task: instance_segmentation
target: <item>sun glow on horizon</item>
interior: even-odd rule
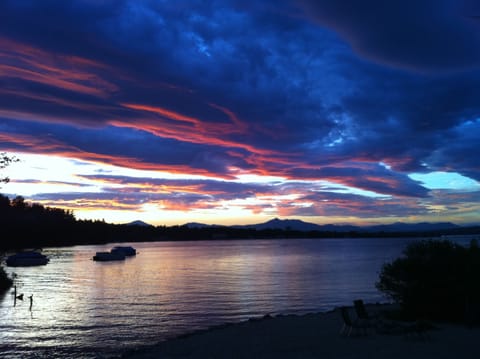
[[[102,220],[112,223],[126,223],[139,220],[155,225],[179,225],[189,222],[226,225],[259,223],[276,217],[295,218],[318,224],[376,224],[405,220],[432,221],[450,209],[446,206],[424,198],[422,206],[428,211],[424,214],[397,217],[381,213],[382,206],[398,206],[391,196],[325,180],[290,180],[277,176],[263,176],[245,173],[232,180],[195,175],[126,168],[72,158],[65,158],[57,156],[11,153],[21,161],[7,167],[4,172],[12,180],[2,190],[10,196],[20,195],[31,201],[52,207],[57,207],[73,211],[77,219]],[[446,188],[453,193],[480,190],[480,184],[459,174],[436,172],[428,174],[411,174],[411,178],[421,182],[427,187],[447,195]],[[471,206],[456,210],[458,214],[444,219],[459,222],[473,221],[480,207],[472,202]],[[363,205],[354,202],[365,200],[368,210],[363,216],[349,214],[358,207],[361,215]],[[374,202],[376,209],[370,208]],[[231,188],[238,192],[230,193]]]

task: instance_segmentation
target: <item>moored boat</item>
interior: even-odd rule
[[[96,252],[96,255],[92,257],[94,261],[118,261],[125,260],[125,256],[123,253],[119,252],[114,253],[112,252]]]
[[[20,252],[16,254],[9,256],[6,260],[6,265],[11,267],[30,266],[35,266],[46,265],[50,260],[44,255],[38,252],[34,251],[26,251],[24,252]]]
[[[131,246],[116,246],[111,249],[111,253],[122,253],[126,256],[135,256],[136,254],[136,249]]]

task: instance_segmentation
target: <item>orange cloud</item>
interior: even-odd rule
[[[122,103],[123,106],[130,109],[157,115],[159,115],[151,119],[140,116],[132,123],[128,124],[121,121],[113,121],[112,124],[122,127],[133,127],[153,133],[160,136],[195,143],[216,145],[229,148],[240,148],[258,154],[268,156],[272,155],[283,156],[282,153],[274,151],[261,149],[241,142],[225,139],[229,135],[238,133],[240,128],[246,136],[247,125],[237,126],[237,123],[214,123],[201,119],[189,116],[160,107],[147,105],[128,103]]]
[[[121,167],[142,170],[162,171],[174,174],[191,175],[196,175],[228,179],[233,179],[233,176],[216,174],[211,172],[207,169],[199,168],[193,168],[188,165],[179,165],[161,164],[141,161],[136,158],[116,155],[110,155],[85,151],[50,138],[38,138],[33,136],[16,134],[12,135],[0,133],[0,140],[3,144],[4,150],[12,152],[22,152],[22,150],[29,153],[41,153],[54,155],[69,158],[75,158],[96,163],[100,163],[113,165]]]
[[[123,103],[122,105],[130,110],[141,111],[133,121],[119,120],[109,121],[113,126],[134,128],[148,132],[160,137],[200,144],[224,147],[229,154],[235,153],[235,148],[246,153],[237,153],[237,157],[250,165],[249,172],[264,175],[284,175],[285,168],[300,166],[301,159],[299,154],[282,152],[260,148],[234,139],[234,135],[242,133],[244,138],[249,135],[248,126],[242,123],[234,113],[223,107],[211,104],[210,105],[228,115],[232,123],[217,123],[209,122],[203,119],[185,115],[162,107],[141,104]],[[240,169],[231,168],[232,175],[242,173]],[[154,117],[144,116],[149,115]]]
[[[37,48],[22,44],[0,36],[0,76],[6,78],[11,77],[55,87],[98,97],[105,97],[118,90],[117,86],[99,76],[92,71],[92,68],[104,71],[107,69],[105,65],[90,60],[77,57],[58,55],[52,54]]]

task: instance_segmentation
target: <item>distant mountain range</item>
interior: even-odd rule
[[[457,225],[449,222],[427,223],[429,222],[413,223],[407,223],[399,222],[383,225],[368,226],[338,225],[331,224],[319,225],[294,219],[287,219],[283,220],[276,218],[266,222],[257,224],[247,225],[221,226],[223,225],[209,225],[195,222],[187,223],[183,226],[190,228],[219,228],[226,227],[242,229],[253,229],[260,230],[273,229],[301,231],[307,232],[310,231],[335,232],[425,232],[438,230],[455,229],[461,227]]]
[[[135,220],[137,221],[133,221],[125,224],[125,225],[134,226],[142,226],[147,227],[152,226],[152,225],[140,220]]]

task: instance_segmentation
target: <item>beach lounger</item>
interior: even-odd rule
[[[363,300],[359,299],[353,302],[357,317],[357,321],[361,323],[367,330],[372,329],[381,334],[391,334],[402,335],[407,338],[411,339],[428,340],[428,335],[427,330],[432,328],[431,324],[419,320],[415,322],[409,323],[394,321],[389,321],[381,318],[377,313],[373,315],[367,311]]]
[[[361,322],[367,329],[375,329],[382,324],[380,318],[378,314],[373,315],[368,312],[364,304],[363,300],[359,299],[353,301],[354,305],[355,312],[357,317],[357,320]]]
[[[357,320],[355,321],[352,320],[349,313],[348,307],[340,307],[340,311],[343,321],[343,325],[340,331],[340,334],[345,336],[358,335],[367,335],[368,333],[367,328],[364,324]]]

